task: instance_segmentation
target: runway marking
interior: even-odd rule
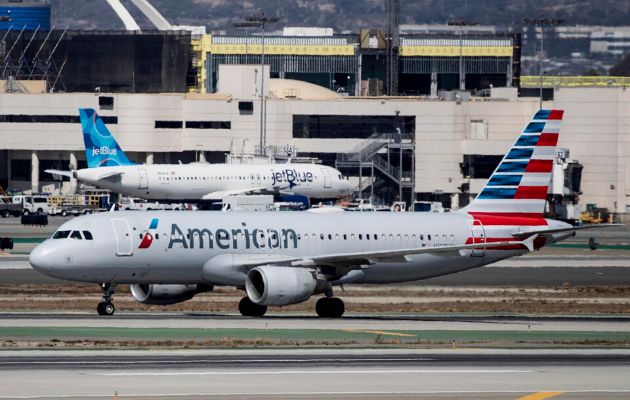
[[[195,372],[191,371],[185,372],[125,372],[95,373],[96,376],[194,376],[210,375],[215,376],[238,375],[296,375],[307,374],[311,375],[318,374],[331,375],[346,374],[413,374],[417,373],[436,374],[440,373],[447,374],[496,374],[500,373],[505,374],[534,373],[536,371],[530,370],[477,370],[473,369],[459,370],[452,370],[438,369],[434,370],[426,369],[407,369],[405,370],[308,370],[289,370],[267,371],[259,371],[255,370],[249,371],[203,371]]]
[[[107,365],[111,364],[122,365],[138,365],[143,364],[150,365],[158,363],[161,365],[166,364],[210,364],[253,363],[293,363],[316,362],[389,362],[430,361],[436,361],[436,358],[405,357],[407,358],[319,358],[297,359],[293,358],[289,359],[209,359],[187,360],[135,360],[131,361],[121,360],[106,360],[102,361],[98,360],[87,361],[73,360],[74,361],[58,360],[35,361],[29,360],[20,360],[0,361],[0,365],[20,365],[24,364],[47,365]]]
[[[153,397],[214,397],[241,396],[286,396],[333,395],[439,395],[443,394],[447,395],[452,394],[458,395],[475,394],[516,394],[523,393],[523,390],[468,390],[434,391],[419,390],[417,391],[325,391],[263,392],[259,391],[251,392],[191,393],[118,393],[119,397],[124,398],[131,398],[138,397],[142,398]],[[56,395],[52,394],[24,396],[8,396],[0,395],[0,399],[46,399],[57,398],[61,399],[74,398],[99,398],[112,396],[112,392],[104,394],[62,394]],[[626,393],[630,393],[630,390],[626,389],[617,390],[611,389],[571,390],[562,392],[568,394]]]
[[[409,334],[397,332],[391,332],[375,330],[369,330],[349,329],[345,329],[341,330],[344,332],[355,333],[362,333],[377,334],[390,336],[409,337],[417,337],[417,335],[413,334]]]
[[[546,399],[560,395],[565,392],[557,391],[559,392],[539,392],[531,394],[519,398],[516,400],[542,400]]]

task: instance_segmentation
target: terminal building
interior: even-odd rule
[[[80,168],[86,164],[77,108],[95,107],[132,160],[148,163],[223,162],[227,152],[260,152],[261,95],[265,100],[266,153],[281,156],[287,149],[339,168],[355,182],[358,196],[381,202],[424,200],[440,201],[448,208],[462,207],[475,195],[538,106],[537,90],[520,87],[520,35],[495,33],[423,32],[400,35],[396,43],[386,40],[388,34],[375,30],[359,30],[354,34],[337,35],[326,29],[290,29],[264,37],[265,69],[261,69],[263,38],[259,35],[209,35],[198,29],[143,31],[87,31],[49,30],[41,27],[0,30],[0,187],[21,190],[68,190],[74,186],[55,180],[43,170]],[[627,130],[630,120],[630,98],[625,84],[584,87],[552,84],[544,90],[545,107],[566,109],[559,146],[570,149],[571,157],[583,165],[580,203],[593,203],[617,212],[630,212],[630,139]],[[265,77],[262,93],[260,82]]]

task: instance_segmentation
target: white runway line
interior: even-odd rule
[[[372,374],[472,374],[513,374],[532,373],[537,372],[532,370],[515,370],[485,369],[481,370],[471,369],[454,370],[448,369],[416,369],[394,370],[373,370],[369,369],[363,370],[342,370],[332,369],[330,370],[288,370],[266,371],[250,370],[252,371],[195,371],[173,372],[126,372],[96,373],[93,375],[100,376],[115,376],[119,377],[150,376],[196,376],[211,375],[215,376],[238,375],[301,375],[305,374],[309,375]]]

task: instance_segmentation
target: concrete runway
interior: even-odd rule
[[[294,350],[250,351],[246,350],[151,352],[99,351],[77,352],[59,351],[0,352],[0,399],[65,399],[69,398],[112,399],[205,399],[270,398],[347,399],[379,398],[472,399],[627,399],[630,395],[630,352],[626,350],[419,350]]]
[[[385,315],[373,314],[346,316],[340,319],[322,319],[315,316],[307,317],[301,315],[271,314],[262,318],[249,318],[234,314],[190,313],[119,313],[112,317],[100,317],[91,313],[60,313],[44,312],[40,313],[4,312],[0,315],[0,327],[41,327],[74,328],[82,327],[97,328],[150,328],[209,329],[257,329],[264,330],[287,329],[342,330],[384,330],[390,331],[427,330],[452,331],[488,331],[593,332],[630,332],[630,316],[514,316],[480,315]]]

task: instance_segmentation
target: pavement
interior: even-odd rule
[[[155,352],[26,352],[0,352],[0,399],[66,399],[70,398],[111,399],[239,399],[243,398],[266,399],[306,398],[311,399],[417,398],[436,399],[503,399],[540,400],[549,398],[564,399],[627,399],[630,395],[630,353],[626,350],[553,350],[549,351],[529,350],[343,350],[330,349],[326,350],[282,350],[278,351],[242,350]]]

